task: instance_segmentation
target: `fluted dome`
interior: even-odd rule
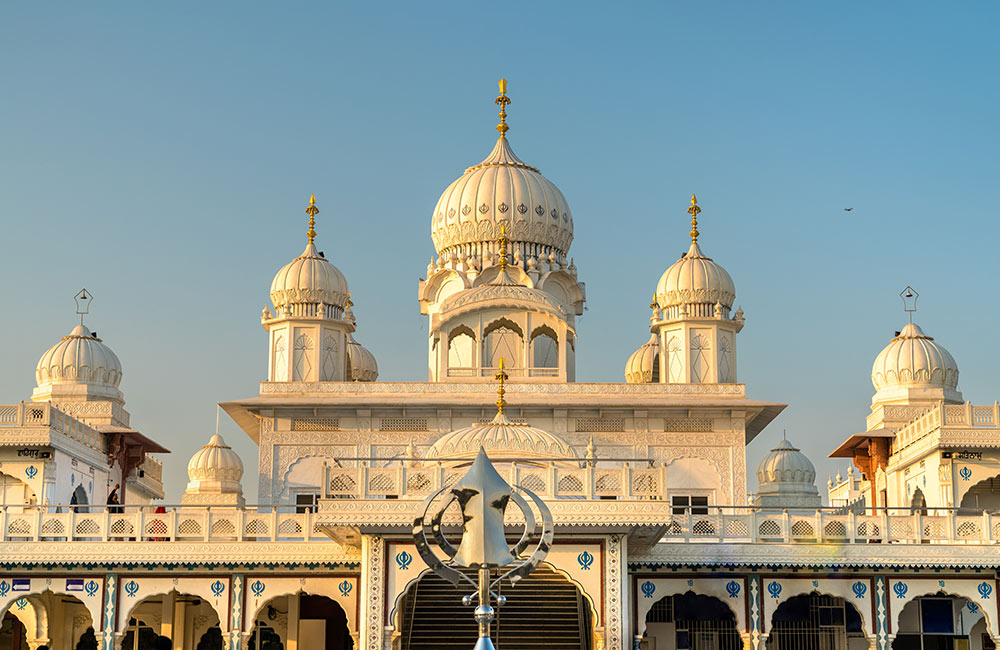
[[[238,455],[225,442],[221,435],[215,434],[210,439],[200,450],[193,455],[188,464],[187,472],[190,480],[218,480],[239,481],[243,474],[243,464]]]
[[[819,506],[821,502],[815,483],[816,471],[811,461],[797,448],[785,439],[762,460],[757,469],[758,489],[755,504],[769,506]]]
[[[958,384],[959,369],[952,355],[941,345],[928,336],[915,323],[908,323],[875,358],[872,370],[872,381],[875,388],[880,391],[898,387],[934,387],[955,390]]]
[[[376,360],[373,354],[354,339],[353,335],[349,334],[347,350],[349,369],[349,379],[355,381],[371,382],[377,380],[378,372]]]
[[[561,438],[537,428],[513,424],[502,413],[498,413],[491,423],[459,429],[444,435],[435,442],[427,453],[427,458],[475,458],[480,448],[484,448],[492,459],[541,458],[566,458],[576,456],[571,447]]]
[[[665,271],[659,280],[656,291],[656,301],[668,319],[676,317],[677,307],[683,304],[702,306],[693,312],[688,313],[692,316],[712,316],[715,303],[720,303],[727,315],[735,299],[735,286],[728,272],[720,265],[704,255],[694,240],[687,253]]]
[[[122,377],[122,368],[119,360],[115,353],[84,325],[80,324],[42,355],[36,367],[36,380],[38,387],[55,384],[85,384],[107,389],[109,396],[118,394],[117,389]]]
[[[567,203],[561,192],[535,168],[522,162],[513,152],[507,139],[501,136],[488,157],[477,165],[470,167],[443,192],[434,210],[431,226],[432,239],[439,255],[448,257],[453,250],[470,255],[481,255],[484,244],[491,251],[500,234],[500,223],[507,223],[507,235],[517,249],[519,243],[540,244],[541,250],[528,252],[547,255],[552,248],[557,255],[565,255],[573,238],[573,219]]]
[[[655,383],[659,381],[659,337],[655,333],[650,336],[649,341],[636,350],[629,358],[625,367],[625,378],[628,383]]]
[[[278,312],[286,305],[303,304],[327,304],[343,310],[349,300],[349,288],[344,275],[331,263],[320,255],[313,243],[309,242],[302,254],[281,268],[273,279],[270,292],[271,301]]]

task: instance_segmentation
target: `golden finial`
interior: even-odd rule
[[[354,305],[350,291],[348,293],[348,299],[346,304],[346,308],[350,309],[349,308],[354,306]]]
[[[657,298],[655,293],[654,292],[652,299],[651,304],[650,302],[649,308],[652,309],[658,306]]]
[[[504,385],[504,381],[509,378],[507,374],[504,370],[504,358],[499,358],[499,372],[495,374],[495,379],[499,382],[498,391],[497,389],[498,398],[496,402],[498,409],[498,414],[502,416],[505,407],[507,403],[504,399],[505,392]]]
[[[501,272],[505,271],[508,264],[507,255],[507,247],[509,240],[506,233],[506,223],[501,221],[500,228],[500,237],[498,238],[498,242],[500,249],[499,256],[500,254],[500,262]]]
[[[309,239],[309,243],[312,244],[316,235],[315,226],[315,215],[319,213],[319,210],[316,206],[315,196],[313,193],[310,198],[310,202],[305,211],[310,217],[309,222],[309,231],[306,233]]]
[[[500,121],[496,128],[500,133],[500,138],[505,138],[505,135],[509,128],[505,121],[507,115],[504,108],[512,102],[506,95],[507,85],[506,79],[499,80],[500,95],[495,99],[495,104],[501,107],[499,115]]]
[[[692,243],[697,243],[697,239],[699,235],[699,231],[697,229],[697,215],[701,212],[701,208],[698,206],[695,194],[692,194],[691,201],[691,205],[687,211],[692,217],[691,223],[692,229],[690,233],[692,239]]]

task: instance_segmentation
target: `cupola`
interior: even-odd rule
[[[434,381],[487,381],[496,371],[496,359],[504,355],[513,381],[567,382],[575,379],[575,317],[583,314],[586,287],[577,279],[577,267],[567,255],[573,236],[573,219],[565,199],[556,186],[514,154],[508,139],[506,80],[500,80],[500,94],[494,102],[500,107],[499,137],[488,158],[469,168],[444,191],[432,215],[431,232],[437,255],[427,267],[427,277],[419,286],[420,309],[430,320],[429,380]]]
[[[313,194],[305,211],[309,216],[308,242],[303,253],[281,268],[272,281],[270,295],[274,313],[265,305],[261,318],[262,325],[269,334],[269,357],[268,380],[272,382],[288,382],[344,381],[348,379],[348,337],[355,329],[353,319],[347,312],[350,305],[350,294],[346,278],[316,247],[315,218],[319,211]]]
[[[758,488],[752,505],[767,507],[820,507],[821,499],[815,484],[816,473],[812,462],[797,448],[785,438],[762,460],[757,469]]]
[[[215,434],[200,450],[193,455],[188,464],[187,470],[189,481],[185,492],[182,496],[182,503],[186,505],[221,505],[244,506],[244,500],[241,481],[243,473],[243,464],[238,455],[225,442],[221,435]]]
[[[122,377],[122,367],[119,359],[109,346],[82,322],[94,297],[85,288],[75,296],[82,321],[43,354],[35,367],[36,384],[31,400],[51,402],[60,409],[92,426],[109,425],[128,426],[129,416],[124,409],[125,398],[119,388]]]

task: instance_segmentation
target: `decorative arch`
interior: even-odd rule
[[[959,507],[963,509],[969,509],[978,512],[985,510],[993,511],[1000,510],[1000,475],[995,475],[979,481],[967,489],[962,496]]]
[[[504,358],[508,368],[522,368],[523,360],[524,333],[520,325],[506,318],[501,317],[493,321],[484,328],[483,333],[481,366],[488,368],[498,367],[500,358]]]
[[[558,344],[559,338],[555,331],[546,323],[535,328],[530,334],[531,356],[531,366],[537,368],[557,368],[559,363]]]
[[[775,618],[783,610],[787,613],[794,603],[807,599],[807,606],[811,610],[806,614],[812,614],[809,599],[817,598],[821,599],[825,598],[843,606],[845,643],[849,637],[848,616],[847,611],[853,612],[859,624],[859,631],[864,638],[866,649],[874,637],[872,630],[872,621],[866,620],[865,607],[859,607],[857,603],[836,593],[826,593],[816,589],[809,591],[801,590],[790,594],[785,598],[771,611],[767,621],[768,638],[765,647],[769,650],[786,647],[788,645],[777,645],[778,636],[782,636]],[[820,631],[818,624],[814,633],[819,637]],[[804,630],[798,629],[796,633],[801,634]],[[866,590],[868,589],[867,582],[864,582]],[[870,614],[870,606],[866,609]],[[867,599],[864,604],[868,604]],[[808,629],[804,631],[813,631]]]
[[[124,591],[121,601],[121,608],[118,613],[119,624],[117,629],[125,629],[130,618],[137,618],[136,613],[139,607],[146,603],[157,598],[162,599],[173,593],[178,598],[184,597],[197,599],[206,604],[215,616],[217,622],[221,628],[223,621],[229,621],[229,612],[228,608],[229,600],[228,593],[223,593],[221,598],[214,599],[203,594],[186,591],[181,591],[175,588],[169,589],[159,589],[155,587],[139,597],[128,598],[128,580],[123,578],[121,582],[121,587]],[[158,580],[157,585],[163,584],[164,580]],[[135,600],[129,604],[128,600]],[[211,623],[208,627],[212,627]]]
[[[325,574],[317,577],[297,578],[274,578],[269,576],[249,577],[246,582],[248,591],[247,614],[243,621],[244,632],[249,633],[253,631],[254,623],[266,608],[277,599],[293,596],[316,596],[326,598],[336,604],[345,617],[347,631],[352,635],[358,634],[359,626],[359,612],[360,584],[358,576],[345,574],[335,575]],[[257,596],[254,585],[258,583],[264,584],[266,589]]]
[[[903,621],[904,612],[915,602],[930,598],[950,598],[972,604],[977,614],[981,611],[986,622],[986,629],[993,640],[1000,640],[1000,633],[997,626],[997,617],[992,615],[997,612],[996,597],[997,580],[993,578],[955,579],[938,580],[930,579],[908,580],[887,580],[887,598],[891,599],[893,616],[892,627],[898,638]]]
[[[824,578],[815,579],[801,578],[768,578],[761,581],[762,603],[762,620],[767,622],[767,631],[772,629],[770,624],[777,610],[788,601],[801,596],[821,596],[838,598],[851,605],[860,618],[865,638],[871,640],[875,634],[875,622],[872,618],[873,602],[875,598],[873,581],[869,578]]]
[[[669,601],[671,611],[676,604],[675,599],[680,598],[701,600],[699,609],[706,610],[709,603],[718,603],[720,611],[728,612],[728,617],[721,619],[701,619],[707,621],[717,621],[731,625],[721,625],[714,631],[728,634],[730,643],[721,647],[741,648],[740,634],[745,627],[742,599],[727,598],[716,593],[706,593],[693,584],[695,580],[680,581],[676,580],[652,580],[639,578],[636,585],[641,604],[647,601],[636,621],[637,628],[635,632],[637,636],[647,637],[651,631],[649,626],[658,622],[654,620]],[[676,625],[676,612],[672,611],[674,621]]]
[[[477,339],[476,332],[463,323],[452,329],[448,334],[448,368],[476,368],[476,343]]]
[[[0,619],[8,610],[16,616],[17,602],[23,598],[45,617],[45,625],[47,626],[48,609],[44,606],[46,600],[57,596],[70,598],[83,606],[86,610],[92,623],[96,621],[98,625],[102,619],[102,589],[96,588],[94,597],[86,597],[77,592],[70,592],[64,589],[53,588],[59,581],[53,580],[51,585],[47,585],[45,589],[38,589],[37,579],[33,579],[31,584],[33,591],[23,595],[19,593],[9,592],[6,600],[0,600]],[[95,582],[100,585],[99,577]]]

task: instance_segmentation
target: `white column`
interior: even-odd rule
[[[185,628],[187,609],[187,604],[184,602],[175,602],[172,627],[173,635],[170,637],[172,641],[172,650],[186,650],[185,639]],[[176,593],[172,592],[172,596],[176,599]]]
[[[299,612],[300,598],[298,593],[288,595],[288,613],[287,636],[285,646],[285,650],[298,650]]]
[[[174,620],[176,596],[176,592],[171,591],[170,593],[164,595],[162,604],[161,623],[159,634],[173,640],[174,636]],[[173,647],[178,648],[177,643]]]

